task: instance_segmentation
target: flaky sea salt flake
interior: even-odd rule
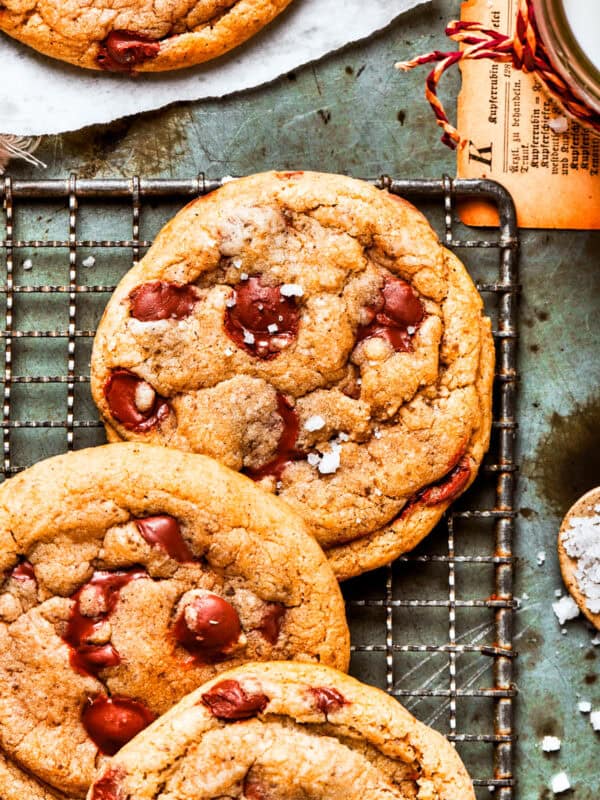
[[[294,283],[287,283],[280,286],[280,292],[283,296],[288,297],[294,297],[292,296],[301,297],[304,293],[302,286],[298,284]]]
[[[561,741],[559,737],[553,736],[544,736],[542,742],[541,747],[544,752],[556,752],[560,750],[561,746]]]
[[[570,596],[564,596],[552,604],[552,608],[561,626],[567,621],[576,618],[579,614],[579,608]]]
[[[562,793],[566,791],[571,788],[570,780],[569,779],[567,773],[563,771],[554,775],[551,780],[550,789],[556,794]]]
[[[312,432],[320,430],[325,427],[326,421],[322,416],[318,415],[311,415],[306,419],[304,426],[305,430]]]

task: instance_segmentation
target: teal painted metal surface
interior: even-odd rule
[[[582,618],[568,624],[563,635],[550,607],[561,584],[554,545],[561,517],[578,495],[600,482],[600,233],[526,232],[522,235],[521,274],[522,285],[520,366],[522,377],[519,417],[521,428],[522,470],[519,532],[516,547],[519,558],[516,592],[523,600],[517,620],[517,678],[520,691],[517,715],[517,772],[520,800],[547,800],[553,796],[547,787],[553,774],[566,768],[574,788],[568,798],[594,800],[600,796],[599,739],[577,707],[578,699],[588,699],[600,710],[600,648],[590,644],[593,634]],[[242,174],[270,168],[309,168],[354,174],[437,177],[454,169],[454,156],[439,144],[439,133],[422,96],[424,73],[398,74],[391,68],[395,60],[445,46],[444,23],[460,11],[457,0],[439,0],[426,9],[411,13],[384,33],[289,75],[262,89],[218,101],[181,105],[139,118],[45,140],[39,154],[49,165],[46,175],[63,177],[73,170],[84,177],[130,176],[137,173],[160,177],[185,177],[204,171],[209,175]],[[42,296],[30,304],[26,313],[32,326],[42,325],[54,299]],[[413,571],[410,586],[426,595],[442,573]],[[107,253],[101,273],[117,277],[130,254]],[[48,414],[64,400],[61,386],[51,388],[56,402],[40,395],[38,412]],[[563,741],[559,754],[542,754],[540,744],[545,734],[559,735]],[[35,223],[41,237],[51,233],[57,212],[47,209]],[[442,95],[452,109],[459,77],[451,74],[445,80]],[[117,225],[130,226],[130,219],[118,221],[109,205],[102,216],[118,237]],[[466,530],[459,536],[460,548],[486,546]],[[475,700],[466,723],[475,732],[483,710]],[[46,366],[24,350],[24,367],[43,370]],[[12,170],[15,177],[40,177],[25,165]],[[97,441],[97,430],[79,431],[80,443]],[[463,576],[465,591],[478,591],[471,578]],[[88,402],[84,386],[78,388],[81,406]],[[51,434],[40,456],[53,451]],[[414,709],[423,718],[432,712],[421,706]],[[99,220],[84,220],[90,232]],[[52,347],[51,341],[44,358],[54,359]],[[539,566],[537,555],[545,551],[546,561]],[[416,624],[407,615],[398,624]],[[415,680],[406,668],[406,684]],[[151,210],[146,220],[150,229],[153,223]],[[36,258],[35,270],[46,269]],[[85,303],[80,325],[85,328]],[[85,345],[78,356],[85,362]]]

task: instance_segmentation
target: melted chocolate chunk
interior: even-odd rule
[[[37,582],[33,565],[27,561],[23,561],[12,570],[11,577],[19,583],[23,583],[29,581]]]
[[[233,292],[234,305],[227,308],[225,316],[225,329],[228,335],[239,347],[264,360],[275,358],[284,348],[288,347],[297,335],[299,324],[299,314],[295,298],[282,296],[279,286],[262,286],[259,276],[253,276],[237,285]]]
[[[117,768],[109,768],[100,779],[93,784],[93,786],[90,800],[123,800],[123,793],[121,790],[121,783],[124,776],[124,772]]]
[[[412,336],[425,317],[425,307],[410,285],[401,279],[387,277],[381,293],[381,300],[377,305],[368,309],[372,316],[371,322],[358,328],[356,339],[357,343],[369,338],[384,338],[397,351],[409,353],[412,349]]]
[[[271,645],[275,645],[279,637],[283,619],[286,613],[286,608],[283,604],[275,602],[271,602],[266,604],[265,612],[257,629]]]
[[[468,456],[464,456],[452,470],[439,482],[428,487],[420,493],[420,500],[427,506],[433,506],[453,499],[462,491],[469,481],[471,473],[470,461]]]
[[[82,723],[87,733],[102,753],[112,756],[138,733],[149,725],[156,719],[156,715],[141,703],[126,697],[118,696],[108,697],[104,695],[100,695],[93,700],[89,699],[82,713]]]
[[[243,793],[245,800],[274,800],[273,796],[268,791],[263,782],[250,771],[246,776],[243,786]]]
[[[213,662],[218,660],[229,653],[239,641],[242,631],[240,620],[237,611],[229,602],[215,594],[209,594],[196,597],[182,610],[175,623],[174,628],[175,636],[180,644],[199,660]]]
[[[150,430],[169,414],[169,407],[165,398],[156,393],[150,409],[140,411],[136,403],[136,391],[139,386],[147,382],[125,369],[117,369],[112,372],[105,385],[104,393],[110,412],[115,419],[122,424],[126,429],[142,433]]]
[[[348,703],[341,693],[335,689],[330,687],[311,687],[310,692],[314,699],[316,707],[320,711],[326,715],[337,711]]]
[[[191,314],[195,305],[199,299],[196,289],[192,285],[157,280],[143,284],[134,289],[129,295],[131,316],[141,321],[156,321],[168,319],[182,320]]]
[[[130,71],[135,67],[157,56],[160,49],[160,42],[144,35],[125,30],[114,30],[109,33],[105,40],[101,43],[97,57],[97,61],[101,68],[110,71]]]
[[[296,411],[289,401],[282,395],[277,393],[277,410],[283,422],[283,430],[278,445],[276,455],[271,461],[259,468],[244,470],[249,477],[257,481],[268,476],[273,476],[279,480],[286,466],[292,462],[303,458],[305,454],[295,448],[299,431],[299,421]]]
[[[181,563],[186,563],[194,561],[194,556],[183,537],[177,520],[169,515],[158,515],[142,519],[135,520],[138,529],[143,537],[150,545],[159,547],[163,550],[173,559]]]
[[[228,721],[233,721],[251,718],[264,710],[269,703],[269,699],[265,694],[248,692],[235,680],[224,680],[214,685],[208,692],[202,694],[202,701],[215,717]]]
[[[90,641],[116,607],[121,589],[133,580],[148,577],[146,572],[140,568],[127,571],[109,572],[101,571],[95,572],[90,580],[73,595],[74,603],[63,639],[71,647],[70,662],[73,668],[81,674],[97,675],[99,671],[108,667],[117,666],[121,661],[119,653],[110,643],[96,644]],[[98,605],[102,610],[94,616],[84,616],[81,609],[82,594],[91,590],[95,593]]]

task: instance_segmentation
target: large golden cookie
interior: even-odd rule
[[[0,30],[47,55],[85,68],[118,72],[157,72],[187,67],[214,59],[252,37],[288,6],[291,0],[126,0],[118,3],[107,0],[88,0],[84,4],[78,0],[1,0],[0,5]]]
[[[270,173],[237,180],[190,204],[165,227],[146,256],[123,279],[109,303],[99,327],[92,356],[92,392],[112,441],[132,439],[204,453],[254,478],[305,517],[341,579],[381,565],[415,546],[434,526],[450,502],[472,482],[489,443],[494,352],[489,320],[483,315],[481,298],[461,262],[441,245],[425,218],[409,203],[362,182],[339,176],[310,173]]]
[[[218,798],[249,800],[393,800],[476,800],[472,783],[455,749],[443,736],[417,721],[392,697],[328,667],[292,663],[250,664],[229,672],[194,691],[167,714],[133,740],[98,774],[87,800],[160,800],[212,800]]]
[[[312,660],[346,669],[349,657],[349,639],[340,589],[325,556],[298,517],[283,503],[256,488],[251,481],[202,456],[138,444],[120,444],[80,451],[44,461],[4,483],[0,489],[0,756],[0,797],[4,800],[48,800],[55,797],[84,797],[98,764],[187,693],[224,670],[248,661],[282,659]]]

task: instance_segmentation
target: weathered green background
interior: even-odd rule
[[[520,404],[522,471],[519,526],[517,595],[526,596],[517,620],[519,701],[518,796],[524,800],[541,800],[552,795],[546,788],[553,773],[566,768],[575,787],[569,797],[584,800],[600,798],[600,740],[576,705],[581,696],[600,706],[600,686],[597,681],[600,649],[591,645],[592,632],[581,619],[568,624],[563,635],[551,609],[555,589],[561,586],[555,551],[555,538],[561,516],[582,492],[600,483],[600,234],[524,232],[522,236],[521,276],[522,284],[520,365],[523,377]],[[148,115],[45,140],[38,155],[48,163],[47,176],[65,176],[72,170],[85,177],[131,176],[188,177],[204,170],[209,176],[249,173],[270,168],[308,168],[373,177],[383,172],[400,177],[436,177],[454,170],[454,156],[438,143],[439,134],[422,95],[424,72],[400,75],[391,68],[395,60],[445,46],[444,23],[459,13],[459,0],[437,0],[426,9],[409,14],[383,34],[279,79],[265,88],[222,100],[180,105]],[[539,744],[544,733],[562,737],[560,754],[542,755]],[[446,79],[443,92],[450,106],[458,88],[457,74]],[[27,166],[15,166],[13,176],[40,176]],[[537,552],[546,551],[546,563],[538,567]]]

